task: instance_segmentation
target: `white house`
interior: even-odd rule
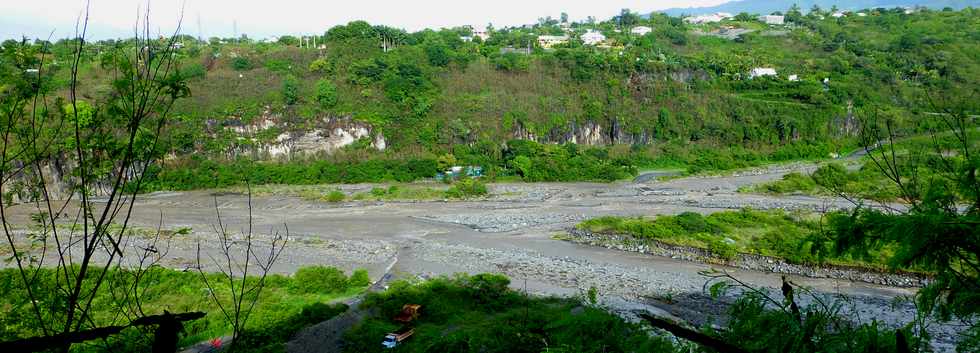
[[[793,74],[788,77],[788,80],[792,82],[796,82],[800,81],[799,77],[797,74]]]
[[[474,27],[472,31],[472,36],[481,38],[481,40],[486,41],[491,36],[486,28],[476,28]]]
[[[690,23],[694,24],[713,23],[719,22],[734,17],[729,13],[718,12],[718,13],[688,17],[684,18],[684,21]]]
[[[774,68],[753,68],[749,74],[749,78],[754,78],[766,76],[770,76],[774,77],[778,75]]]
[[[635,35],[642,36],[652,32],[652,28],[645,26],[636,26],[631,29],[631,33]]]
[[[583,41],[585,45],[597,45],[605,41],[606,37],[602,34],[598,32],[593,30],[589,30],[579,38]]]
[[[839,18],[846,17],[846,14],[843,12],[840,11],[833,13],[831,16],[835,18]]]
[[[466,42],[472,42],[473,38],[472,36],[462,36],[460,37],[461,41]]]
[[[758,20],[764,23],[771,25],[783,25],[785,22],[785,18],[784,16],[774,15],[763,15],[758,18]]]
[[[867,14],[863,12],[859,12],[858,11],[857,16],[862,17],[866,17],[867,15]]]
[[[537,38],[540,46],[544,48],[551,48],[556,45],[561,44],[567,43],[570,37],[563,35],[559,36],[547,35],[542,35]]]

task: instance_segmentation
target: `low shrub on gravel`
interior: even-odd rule
[[[488,192],[487,186],[482,182],[477,179],[463,179],[456,182],[446,191],[446,196],[450,198],[459,198],[457,199],[465,198],[486,196]]]
[[[398,330],[400,326],[392,320],[405,303],[421,304],[421,314],[413,323],[416,333],[395,350],[403,352],[687,352],[665,338],[651,334],[640,325],[629,323],[617,316],[601,309],[583,304],[579,299],[528,296],[508,288],[509,279],[500,275],[481,274],[472,276],[460,275],[450,278],[443,277],[420,283],[396,282],[385,292],[368,294],[360,308],[378,313],[367,318],[345,334],[346,352],[384,352],[381,342],[386,333]]]
[[[816,262],[824,260],[814,255],[813,248],[831,246],[813,236],[819,227],[816,221],[808,219],[807,215],[782,211],[759,211],[748,209],[737,211],[720,212],[705,216],[696,213],[688,212],[673,216],[660,216],[655,218],[603,217],[584,221],[576,226],[580,229],[596,233],[628,235],[638,239],[651,239],[670,244],[689,246],[705,249],[710,251],[720,258],[731,259],[739,252],[781,257],[793,262]]]
[[[335,203],[338,202],[342,202],[346,197],[346,195],[342,192],[338,190],[333,190],[326,195],[326,201]]]

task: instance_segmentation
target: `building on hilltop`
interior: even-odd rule
[[[630,32],[635,35],[642,36],[652,32],[652,28],[645,26],[637,26],[632,28]]]
[[[776,77],[778,72],[773,68],[755,68],[750,71],[749,76],[750,79],[760,77],[770,76],[771,77]]]
[[[474,27],[472,30],[472,36],[475,37],[479,37],[482,41],[486,41],[490,36],[489,31],[485,28],[480,28]]]
[[[543,48],[551,48],[556,45],[563,44],[567,43],[569,41],[569,37],[565,35],[558,36],[550,35],[542,35],[537,38],[539,45]]]
[[[771,25],[783,25],[785,22],[785,18],[784,16],[776,15],[763,15],[758,18],[760,22],[762,22]]]

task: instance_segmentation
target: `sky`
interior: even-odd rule
[[[567,12],[572,20],[583,20],[590,15],[604,20],[617,14],[624,8],[643,13],[674,7],[692,7],[716,5],[727,0],[586,0],[572,1],[546,0],[342,0],[153,0],[148,3],[151,11],[151,32],[166,34],[172,34],[182,12],[183,17],[181,34],[206,37],[231,37],[237,32],[257,39],[286,34],[303,34],[322,33],[330,27],[356,20],[365,20],[373,24],[383,24],[412,31],[427,28],[437,28],[470,25],[482,27],[489,23],[497,27],[534,23],[540,17],[551,16],[557,19],[562,12]],[[18,39],[22,36],[55,39],[71,36],[74,32],[76,20],[85,8],[84,0],[0,0],[0,39]],[[88,39],[117,38],[131,36],[138,12],[146,9],[147,0],[91,0]]]

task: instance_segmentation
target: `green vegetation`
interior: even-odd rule
[[[265,287],[241,338],[243,344],[236,347],[246,352],[282,351],[284,342],[300,329],[330,318],[346,310],[344,304],[332,305],[328,303],[361,293],[369,284],[364,271],[357,271],[349,278],[337,269],[316,266],[301,268],[295,276],[270,275],[265,280]],[[207,287],[199,274],[154,267],[141,274],[139,308],[134,300],[131,286],[135,273],[127,270],[110,269],[106,272],[108,289],[100,291],[93,301],[92,324],[99,326],[128,323],[130,318],[146,315],[162,314],[164,310],[174,313],[201,311],[208,313],[205,317],[185,324],[185,332],[180,343],[184,346],[223,336],[231,331],[220,311],[207,294]],[[2,269],[0,273],[0,342],[40,334],[32,308],[16,269]],[[152,339],[135,329],[127,329],[120,335],[111,337],[107,343],[115,351],[147,351]],[[44,289],[56,290],[56,272],[51,269],[41,269],[37,274],[41,282],[32,288],[42,301],[55,305],[56,294],[39,290]],[[223,274],[209,274],[209,281],[220,296],[228,296],[228,283]],[[103,351],[101,343],[74,346],[73,351]],[[86,281],[93,282],[100,273],[91,272]]]
[[[463,199],[466,198],[480,197],[488,195],[488,190],[485,184],[477,179],[465,178],[456,182],[446,191],[445,195],[449,198]]]
[[[599,294],[594,286],[577,298],[564,298],[528,296],[508,288],[509,279],[493,273],[438,278],[419,283],[396,282],[385,292],[368,294],[359,309],[372,313],[345,335],[347,352],[382,352],[381,339],[388,333],[396,331],[404,325],[391,320],[407,304],[421,304],[420,316],[410,324],[416,332],[396,348],[400,351],[415,352],[708,352],[714,351],[683,339],[669,338],[643,324],[626,323],[622,318],[595,306]],[[724,325],[699,328],[704,337],[713,337],[740,349],[753,352],[902,352],[898,342],[908,343],[903,347],[922,347],[926,342],[907,328],[896,330],[884,328],[875,323],[855,324],[845,314],[841,305],[832,301],[815,301],[801,308],[794,302],[811,294],[807,289],[793,285],[786,301],[775,300],[765,291],[747,291],[728,309]],[[707,273],[712,278],[711,295],[718,295],[739,284],[717,273]],[[674,330],[680,325],[667,324]]]
[[[641,218],[604,217],[583,221],[576,228],[596,233],[627,235],[638,241],[653,240],[668,244],[689,246],[708,250],[720,258],[731,259],[739,252],[778,257],[797,263],[823,263],[854,264],[858,262],[846,256],[834,257],[822,257],[819,250],[828,250],[833,244],[814,235],[818,233],[820,221],[812,215],[801,213],[790,213],[783,211],[762,211],[743,209],[739,211],[718,212],[705,216],[690,211],[674,216],[659,216],[653,219]],[[887,265],[870,257],[864,265],[882,267]],[[887,255],[887,251],[879,248],[876,254]]]
[[[408,352],[672,352],[681,350],[664,337],[650,334],[639,325],[628,323],[613,314],[573,299],[527,296],[508,288],[509,279],[499,275],[481,274],[471,276],[459,275],[452,278],[439,278],[420,283],[396,282],[386,292],[369,294],[361,305],[361,309],[377,310],[377,314],[368,317],[344,336],[348,344],[345,349],[349,352],[382,352],[381,340],[387,333],[396,331],[400,326],[391,319],[399,312],[404,304],[421,304],[421,313],[414,323],[415,333],[397,350]]]
[[[879,201],[899,201],[903,198],[902,191],[882,169],[888,170],[884,160],[894,157],[904,168],[887,171],[913,182],[929,181],[940,175],[940,171],[957,158],[956,146],[961,143],[955,133],[943,132],[902,139],[894,142],[894,156],[890,155],[890,149],[883,155],[884,149],[872,150],[869,155],[862,158],[864,164],[858,169],[853,171],[838,163],[829,163],[820,167],[810,175],[804,175],[797,173],[789,173],[780,180],[756,186],[742,191],[750,191],[777,194],[800,193],[814,195],[845,195],[849,197]],[[980,141],[980,131],[973,129],[965,132],[961,137],[967,141]]]
[[[719,24],[695,26],[669,16],[624,14],[603,22],[570,24],[573,40],[548,51],[536,46],[535,35],[563,33],[556,19],[544,19],[531,27],[494,28],[486,41],[463,42],[472,29],[454,28],[411,33],[358,21],[331,28],[316,39],[327,47],[321,51],[298,47],[296,37],[269,44],[244,38],[213,38],[205,42],[184,35],[177,39],[184,45],[174,53],[192,96],[175,103],[174,118],[161,132],[157,156],[176,155],[157,165],[144,187],[151,190],[221,187],[243,182],[301,184],[405,181],[434,176],[431,160],[453,153],[462,163],[484,166],[493,176],[520,177],[526,181],[615,180],[629,177],[637,167],[674,166],[692,173],[756,166],[765,162],[822,158],[854,148],[860,118],[877,109],[896,117],[895,132],[900,136],[916,135],[930,127],[914,116],[933,112],[918,93],[926,86],[934,93],[953,96],[974,84],[979,75],[976,8],[957,11],[920,11],[910,15],[895,9],[870,9],[867,17],[789,16],[792,25],[777,34],[746,16]],[[278,165],[256,151],[285,132],[298,133],[324,128],[327,120],[346,117],[369,124],[385,137],[387,148],[380,152],[361,144],[313,163],[298,159]],[[130,41],[92,42],[81,58],[79,96],[94,102],[107,99],[112,77],[104,65],[132,45]],[[21,43],[7,41],[0,67],[2,82],[25,80],[24,70],[36,67],[41,53],[52,62],[71,62],[70,41]],[[45,78],[52,97],[65,97],[69,75],[64,65],[46,65]],[[708,31],[727,25],[758,30],[734,40],[691,34],[694,30]],[[622,145],[603,148],[552,146],[530,148],[501,141],[532,138],[542,142]],[[611,49],[586,46],[574,38],[593,27],[609,37]],[[747,72],[754,67],[774,67],[779,78],[746,79]],[[635,37],[625,26],[651,26],[652,34]],[[256,173],[230,170],[255,159]],[[510,47],[524,48],[531,44],[529,55],[506,50]],[[267,126],[242,132],[233,128],[241,126]],[[794,73],[801,81],[784,79]]]
[[[811,175],[805,175],[798,173],[789,173],[780,180],[755,186],[750,191],[777,194],[799,193],[811,195],[837,196],[841,192],[846,195],[858,198],[879,201],[896,201],[900,197],[899,190],[883,176],[880,170],[872,164],[865,164],[857,171],[849,171],[840,164],[830,163],[819,168]]]

